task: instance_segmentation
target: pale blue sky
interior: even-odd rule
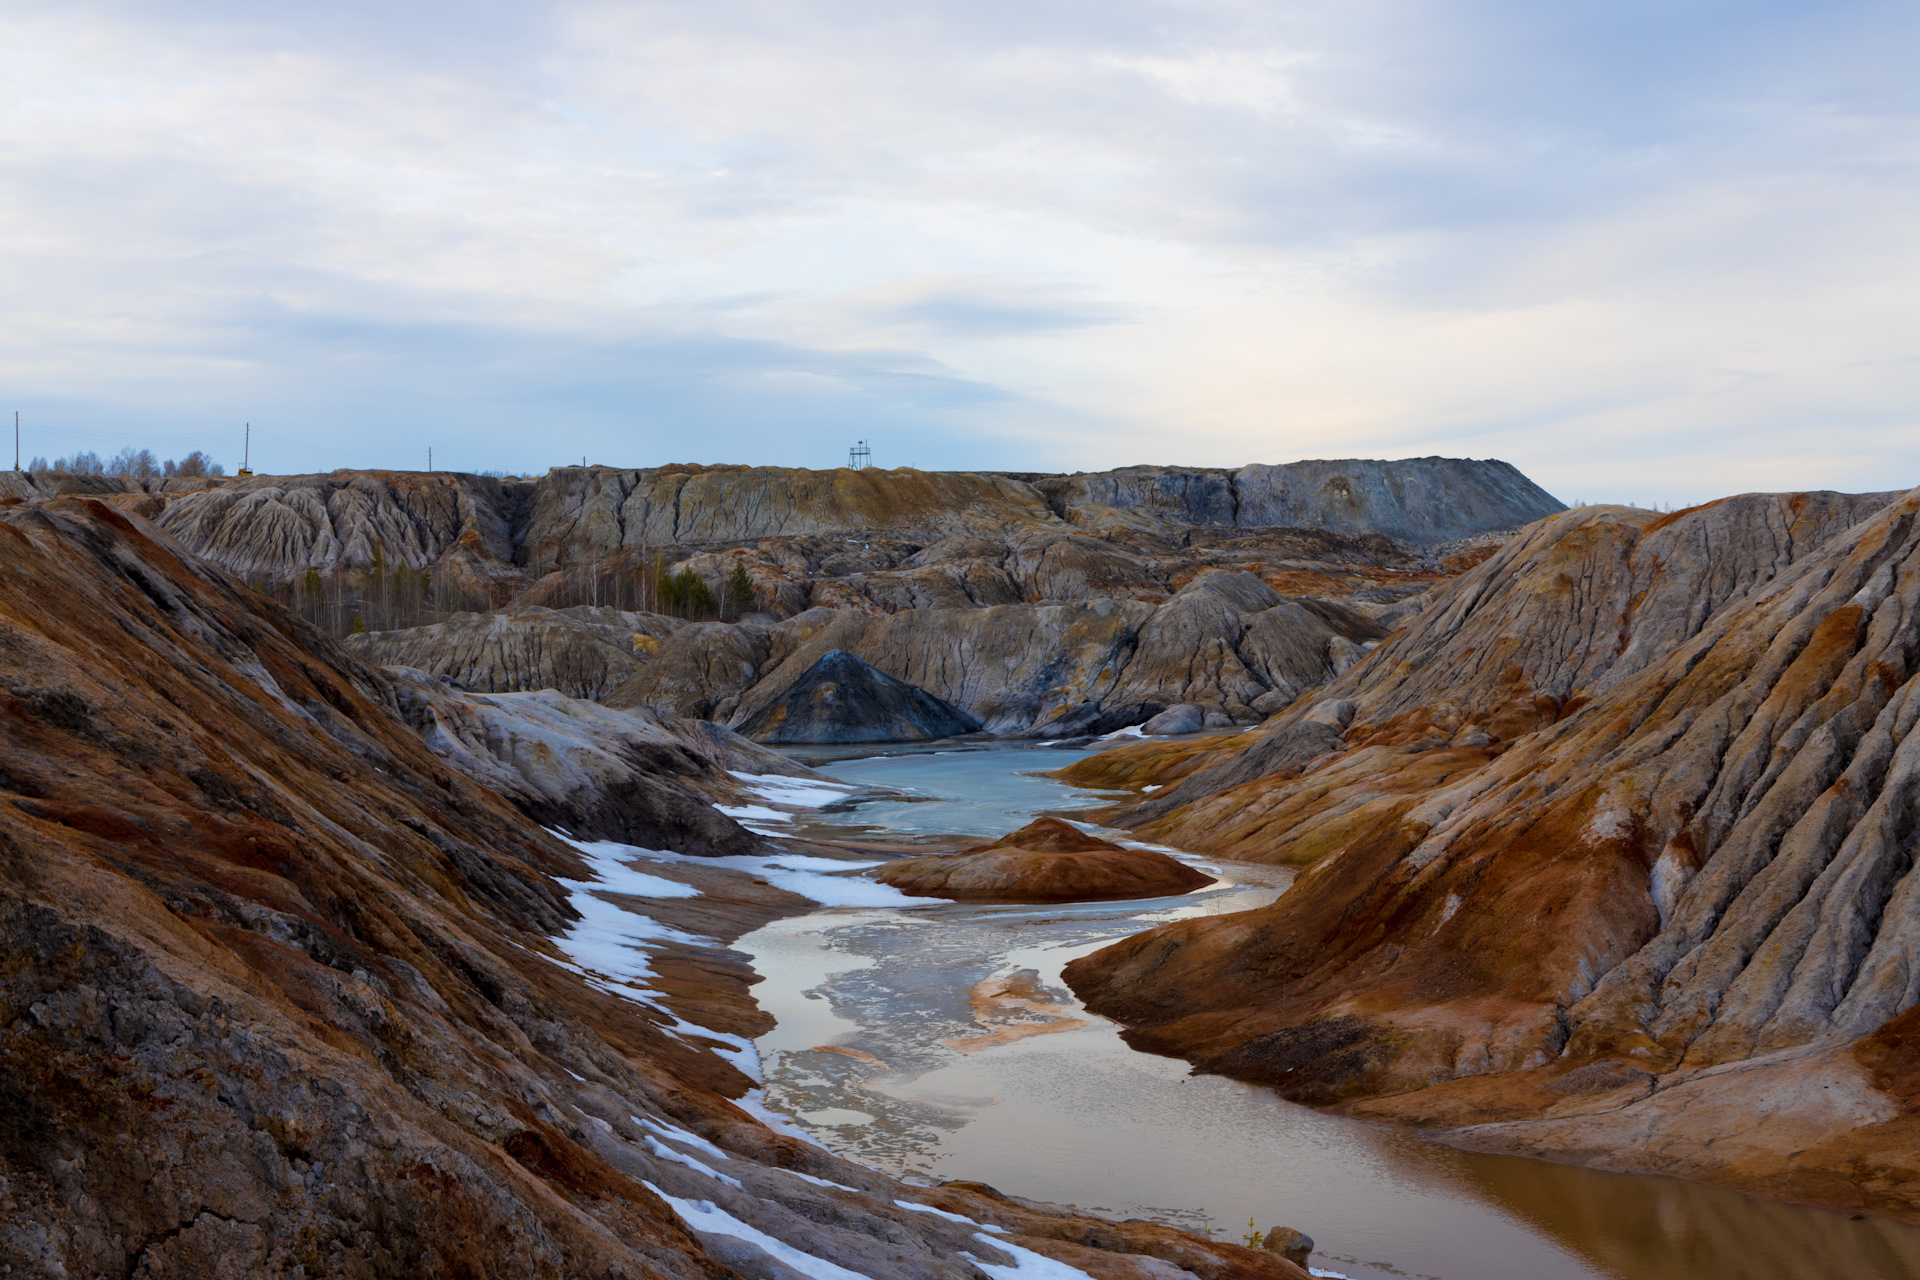
[[[207,447],[234,464],[241,422],[254,422],[257,466],[281,471],[371,464],[531,469],[577,459],[836,465],[859,436],[882,465],[1033,470],[1437,453],[1510,459],[1564,499],[1684,502],[1755,488],[1905,488],[1920,477],[1920,10],[1898,4],[1178,3],[706,3],[694,4],[31,4],[0,12],[0,387],[27,424],[27,453]]]

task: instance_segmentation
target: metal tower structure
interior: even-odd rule
[[[858,441],[849,451],[849,468],[857,470],[866,468],[871,465],[871,453],[868,441],[863,439]]]

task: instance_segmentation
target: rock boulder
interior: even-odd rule
[[[1141,727],[1142,732],[1157,736],[1193,733],[1201,730],[1205,723],[1205,713],[1201,707],[1190,703],[1183,703],[1174,706],[1148,719]]]

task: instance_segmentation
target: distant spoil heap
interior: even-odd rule
[[[1090,594],[1165,593],[1175,586],[1167,562],[1194,558],[1225,567],[1254,550],[1273,561],[1347,564],[1356,585],[1373,568],[1407,559],[1394,542],[1422,548],[1527,523],[1562,507],[1505,462],[1429,458],[1398,461],[1307,462],[1226,470],[1142,467],[1067,476],[727,467],[557,468],[538,479],[511,482],[451,473],[357,472],[185,482],[138,482],[119,477],[62,478],[137,507],[198,553],[261,586],[309,591],[308,577],[428,575],[443,597],[436,607],[495,608],[512,603],[645,608],[631,581],[657,558],[694,568],[718,600],[735,551],[745,553],[757,607],[784,614],[851,601],[882,609],[1087,599]],[[49,495],[32,476],[10,481],[28,501]]]

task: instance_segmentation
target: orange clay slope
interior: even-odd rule
[[[622,940],[646,931],[641,879],[591,894],[594,869],[499,795],[450,768],[403,719],[395,682],[140,520],[96,501],[0,502],[0,1265],[14,1275],[127,1275],[178,1280],[214,1275],[725,1280],[773,1273],[765,1251],[735,1236],[697,1233],[708,1201],[769,1239],[873,1280],[973,1280],[968,1254],[1016,1266],[973,1225],[896,1204],[926,1194],[771,1130],[727,1101],[750,1088],[738,1040],[768,1025],[746,1000],[738,959],[709,941],[660,929],[641,951]],[[1144,1276],[1144,1254],[1217,1279],[1303,1276],[1285,1260],[1147,1225],[1108,1224],[963,1188],[943,1188],[937,1203],[1111,1280]],[[701,868],[706,920],[724,927],[722,868]]]
[[[1307,866],[1294,888],[1268,909],[1157,927],[1069,965],[1065,976],[1092,1009],[1130,1023],[1129,1042],[1316,1103],[1446,1128],[1457,1144],[1714,1180],[1767,1194],[1920,1216],[1920,1065],[1913,1022],[1920,960],[1920,883],[1910,874],[1920,830],[1920,491],[1903,495],[1750,495],[1667,516],[1615,508],[1585,508],[1545,519],[1440,593],[1432,608],[1324,691],[1283,714],[1257,743],[1108,820],[1185,847]]]

